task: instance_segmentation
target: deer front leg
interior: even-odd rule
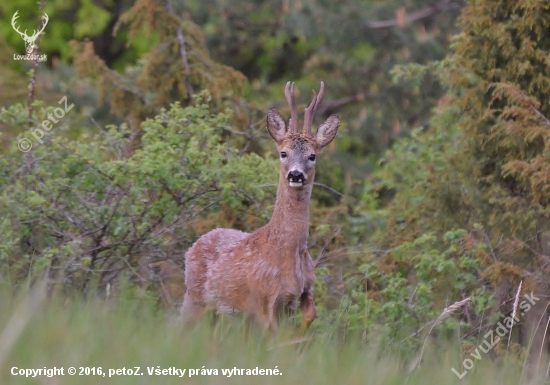
[[[262,303],[256,314],[260,322],[263,326],[264,332],[269,332],[273,336],[277,334],[278,328],[278,321],[276,312],[276,308],[277,298],[264,298],[261,303]]]
[[[312,292],[307,291],[303,293],[300,297],[300,307],[302,310],[302,314],[303,318],[302,321],[302,325],[300,329],[300,334],[303,335],[311,323],[312,323],[316,316],[316,309],[314,301]]]
[[[300,333],[303,334],[316,317],[316,309],[315,304],[313,298],[313,288],[316,277],[314,272],[315,268],[313,261],[309,253],[306,250],[304,261],[305,285],[304,290],[300,297],[300,307],[302,311],[303,318]]]
[[[191,324],[203,315],[206,311],[206,307],[204,303],[196,298],[197,297],[189,293],[189,290],[186,290],[183,303],[180,311],[180,315],[182,320],[185,325]]]

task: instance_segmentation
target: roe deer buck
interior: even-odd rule
[[[323,96],[324,86],[322,81],[318,96],[313,90],[313,100],[305,112],[302,134],[298,133],[298,113],[294,92],[294,83],[287,82],[285,96],[290,108],[291,116],[288,127],[276,108],[271,108],[267,115],[267,130],[275,142],[280,155],[280,170],[276,201],[273,215],[269,223],[251,234],[232,229],[215,229],[199,238],[185,255],[185,277],[187,289],[181,311],[182,318],[187,321],[197,318],[208,308],[214,308],[219,313],[240,312],[257,317],[265,328],[275,332],[284,309],[292,312],[298,298],[303,313],[302,332],[306,329],[316,316],[316,310],[313,298],[313,285],[315,280],[314,265],[307,249],[309,226],[309,204],[314,180],[316,159],[324,148],[335,138],[340,123],[336,115],[330,116],[318,129],[315,136],[310,133],[315,111]]]

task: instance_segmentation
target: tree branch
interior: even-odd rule
[[[400,15],[398,12],[396,19],[381,21],[369,21],[365,23],[364,29],[383,29],[395,27],[397,26],[402,27],[407,24],[435,15],[445,10],[451,4],[451,0],[441,0],[439,3],[430,5],[422,10],[412,13],[407,16],[406,17],[404,13]]]
[[[545,116],[537,109],[532,105],[530,105],[530,107],[531,111],[535,113],[542,121],[544,124],[550,128],[550,120]]]
[[[191,84],[189,65],[188,61],[186,48],[185,46],[186,42],[181,27],[178,27],[177,32],[177,37],[180,47],[180,53],[183,64],[187,94],[190,101],[192,101],[193,91],[192,82]],[[172,1],[168,0],[166,1],[168,13],[172,16],[174,16],[174,13],[171,2]]]
[[[31,82],[29,90],[29,102],[28,119],[28,123],[29,129],[32,128],[33,122],[32,118],[34,97],[35,93],[36,75],[38,67],[38,53],[40,45],[41,35],[42,34],[38,34],[37,38],[34,44],[33,56],[35,54],[35,59],[33,60],[33,64],[32,73],[30,81]],[[39,10],[39,19],[38,30],[42,29],[44,23],[43,12],[44,4],[44,0],[41,0]]]
[[[316,114],[320,116],[327,115],[334,111],[339,109],[347,105],[356,103],[364,101],[368,95],[362,92],[358,92],[357,94],[326,102],[321,103],[317,109],[317,113]]]

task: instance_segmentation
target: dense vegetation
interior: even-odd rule
[[[450,369],[460,367],[460,353],[458,349],[432,349],[424,356],[425,364],[413,371],[400,360],[398,354],[377,346],[364,347],[359,340],[351,340],[345,344],[339,344],[329,339],[329,333],[306,342],[293,341],[291,330],[286,330],[275,340],[267,342],[246,333],[241,321],[237,319],[220,321],[213,327],[203,324],[190,333],[181,330],[178,324],[163,312],[154,311],[141,303],[118,302],[118,306],[112,306],[104,301],[79,302],[68,305],[58,298],[47,302],[40,296],[31,298],[30,303],[2,295],[1,300],[5,305],[0,315],[0,325],[9,325],[10,337],[23,326],[25,332],[16,336],[17,342],[8,356],[0,349],[0,381],[4,384],[34,384],[38,383],[75,384],[212,384],[284,384],[296,381],[306,384],[402,384],[418,384],[435,383],[443,385],[458,384],[458,379]],[[483,359],[465,379],[471,385],[507,385],[527,383],[528,373],[522,373],[521,363],[510,361],[503,367]],[[20,375],[11,375],[12,368],[23,369],[29,368],[42,369],[63,366],[64,376],[26,378]],[[222,370],[235,369],[278,369],[280,375],[224,375]],[[183,378],[173,375],[148,375],[149,368],[166,370],[170,368],[187,369]],[[123,375],[122,369],[134,371],[137,365],[143,376]],[[71,376],[66,373],[71,366],[76,368],[78,374]],[[87,366],[89,373],[100,371],[106,375],[84,375]],[[109,370],[118,369],[120,374],[109,377]],[[199,374],[202,368],[210,370],[210,374]],[[197,370],[196,375],[189,376],[189,369]],[[2,346],[9,340],[0,335]]]
[[[550,93],[550,6],[546,0],[514,1],[470,0],[466,2],[393,1],[215,1],[161,2],[150,0],[70,3],[54,0],[43,4],[50,20],[39,46],[49,59],[34,71],[31,63],[12,60],[13,54],[23,52],[23,41],[6,22],[0,36],[0,123],[3,147],[0,155],[0,281],[10,288],[25,289],[47,277],[49,293],[67,298],[132,298],[169,311],[178,307],[182,291],[183,254],[198,236],[217,226],[252,231],[268,221],[274,201],[278,165],[265,129],[265,112],[271,104],[286,109],[282,91],[287,80],[296,80],[299,102],[303,104],[322,79],[328,89],[318,119],[337,112],[343,125],[337,138],[320,159],[311,207],[310,252],[317,263],[316,301],[320,314],[310,333],[323,339],[383,346],[390,352],[409,353],[401,364],[421,360],[427,343],[458,342],[465,358],[511,313],[517,314],[519,301],[532,293],[538,298],[490,354],[493,359],[520,362],[531,369],[547,366],[550,287]],[[5,21],[19,9],[22,30],[35,24],[39,8],[31,1],[0,5]],[[61,98],[74,107],[52,121]],[[18,146],[23,137],[31,140],[32,151],[22,152]],[[42,136],[39,129],[46,120],[52,122],[50,131]]]

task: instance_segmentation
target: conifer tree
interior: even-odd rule
[[[144,119],[158,113],[159,109],[175,101],[192,103],[193,92],[207,89],[214,99],[218,102],[225,98],[235,99],[241,96],[246,79],[241,73],[228,66],[217,63],[210,58],[201,29],[191,21],[182,19],[174,12],[170,0],[159,2],[151,0],[139,0],[127,11],[122,15],[115,29],[115,34],[121,25],[129,25],[127,44],[132,45],[142,39],[149,39],[151,47],[135,65],[127,67],[123,75],[109,68],[103,60],[96,55],[91,42],[80,43],[72,42],[75,53],[75,66],[79,75],[95,79],[102,98],[108,98],[113,112],[137,124]]]
[[[500,314],[510,314],[519,284],[523,281],[522,293],[549,294],[550,254],[550,93],[550,37],[547,32],[550,25],[550,7],[547,1],[537,0],[527,2],[470,0],[458,21],[463,31],[455,37],[452,53],[442,62],[433,65],[449,89],[427,132],[416,132],[413,138],[397,145],[386,155],[386,165],[378,174],[379,184],[368,183],[367,200],[375,192],[381,197],[393,197],[383,214],[387,224],[379,238],[381,249],[390,250],[377,262],[377,268],[385,274],[405,280],[412,290],[429,282],[431,306],[442,306],[440,301],[459,300],[472,296],[477,302],[464,320],[472,324],[471,336],[497,321]],[[540,351],[545,327],[535,328],[546,312],[543,301],[526,315],[525,327],[515,340],[526,345],[534,334],[533,351]],[[443,278],[448,264],[454,265],[453,276],[463,274],[476,264],[474,276],[452,285],[438,285],[436,277]],[[369,284],[383,292],[387,290],[388,278],[381,275]],[[480,314],[482,296],[492,299],[492,312]],[[426,275],[425,256],[432,258],[431,274]],[[449,248],[448,243],[458,235],[461,241]],[[415,74],[419,68],[411,68],[409,74]],[[420,297],[419,290],[414,290],[414,297]],[[464,229],[464,233],[456,233],[453,229]],[[390,298],[384,293],[382,304]],[[436,251],[445,257],[441,261]]]

